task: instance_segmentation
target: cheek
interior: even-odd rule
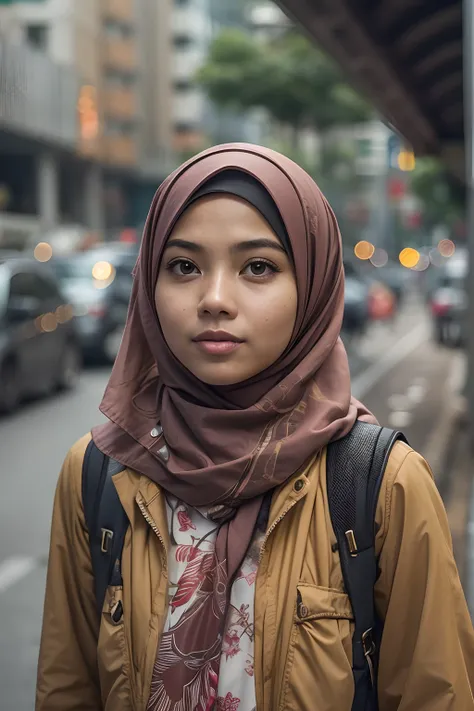
[[[248,305],[249,320],[253,323],[255,329],[262,330],[262,341],[268,339],[271,333],[271,342],[280,344],[284,341],[284,348],[289,343],[295,324],[297,309],[297,296],[296,287],[293,282],[289,282],[284,288],[272,289],[265,294],[265,298],[253,299]]]
[[[180,298],[176,298],[176,294],[172,288],[166,283],[166,279],[161,282],[159,278],[155,292],[155,305],[159,321],[164,335],[167,340],[171,336],[177,333],[176,325],[181,324],[186,318],[189,308],[184,294],[180,294]]]

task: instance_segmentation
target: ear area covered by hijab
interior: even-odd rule
[[[351,397],[349,365],[340,336],[344,304],[344,285],[341,238],[334,213],[311,177],[291,160],[269,149],[247,144],[228,144],[211,148],[186,162],[166,179],[154,197],[144,231],[122,343],[100,409],[109,421],[93,429],[93,440],[102,451],[156,482],[165,490],[191,506],[222,507],[243,512],[255,509],[244,504],[283,483],[329,442],[348,434],[357,418],[374,421],[369,412]],[[154,302],[154,292],[164,247],[177,218],[199,189],[220,173],[231,170],[246,174],[262,185],[276,206],[289,242],[296,276],[298,304],[295,327],[290,344],[277,363],[245,382],[223,388],[206,385],[180,364],[168,348],[160,328]]]

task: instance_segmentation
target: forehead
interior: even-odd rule
[[[225,194],[218,194],[202,197],[185,209],[177,221],[168,238],[193,234],[195,238],[215,235],[216,231],[221,235],[237,235],[256,231],[261,236],[279,241],[269,224],[257,209],[246,201],[236,196]]]

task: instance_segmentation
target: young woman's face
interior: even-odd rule
[[[257,210],[243,200],[230,196],[206,196],[189,207],[182,215],[171,233],[164,250],[155,292],[156,308],[164,337],[175,357],[200,380],[211,385],[229,385],[245,381],[273,364],[284,351],[290,340],[295,322],[297,306],[297,290],[291,262],[271,228]]]

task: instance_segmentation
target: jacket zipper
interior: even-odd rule
[[[275,520],[267,531],[260,550],[259,561],[258,561],[260,565],[260,563],[263,557],[268,539],[272,532],[285,516],[291,509],[300,499],[296,500],[293,500],[283,511],[279,517]]]
[[[164,550],[166,551],[166,545],[164,540],[160,532],[155,523],[149,514],[147,510],[144,502],[142,497],[139,493],[136,500],[140,510],[143,516],[160,541],[162,545]],[[167,556],[164,556],[165,567],[168,568]]]

